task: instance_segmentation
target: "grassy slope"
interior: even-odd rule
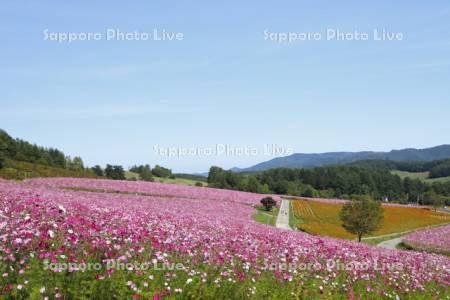
[[[300,229],[315,234],[347,239],[354,239],[355,236],[345,231],[342,227],[339,219],[339,215],[342,205],[336,204],[323,203],[316,201],[295,200],[293,203],[294,212],[301,221],[297,226]],[[429,210],[410,207],[384,206],[384,219],[382,228],[371,236],[377,236],[401,232],[432,225],[441,224],[450,222],[450,215]]]
[[[193,186],[200,181],[190,180],[192,179],[178,178],[173,179],[169,178],[165,178],[155,177],[155,181],[157,181],[163,183],[168,183],[181,184]],[[200,182],[204,185],[202,186],[207,186],[207,183],[205,182]]]
[[[268,211],[264,210],[261,206],[257,206],[255,214],[253,215],[253,219],[258,222],[269,225],[275,226],[275,225],[279,210],[278,208],[275,208],[270,211]]]
[[[128,180],[139,180],[140,178],[139,174],[134,172],[129,171],[125,171],[125,178]]]
[[[429,174],[428,172],[410,172],[394,170],[390,173],[400,176],[403,179],[407,177],[411,178],[412,179],[419,179],[425,182],[431,183],[436,182],[445,182],[450,181],[450,176],[448,177],[434,178],[428,178]]]
[[[180,184],[186,185],[193,186],[198,182],[200,182],[200,181],[193,180],[185,178],[173,178],[175,179],[170,178],[154,177],[154,181],[157,182],[165,183]],[[127,171],[125,174],[126,179],[131,180],[136,179],[134,180],[139,180],[139,174],[138,174],[134,172]],[[207,182],[201,182],[203,186],[207,186]]]
[[[410,172],[394,170],[390,172],[392,173],[392,174],[400,176],[403,179],[407,177],[408,177],[411,179],[415,179],[426,180],[428,177],[429,173],[427,172]]]
[[[434,178],[427,178],[425,181],[429,183],[438,182],[446,182],[450,181],[450,176],[446,177]]]
[[[59,168],[44,165],[33,163],[11,160],[7,159],[4,168],[0,169],[0,178],[20,180],[33,177],[80,177],[97,178],[94,174],[82,171],[75,171]]]

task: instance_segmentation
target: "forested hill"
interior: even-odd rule
[[[81,157],[77,156],[73,157],[68,156],[58,149],[39,146],[18,138],[13,138],[5,131],[0,129],[0,178],[20,180],[32,177],[74,177],[105,178],[117,180],[139,180],[152,181],[156,180],[163,181],[177,180],[185,184],[196,185],[204,185],[199,181],[205,181],[203,177],[196,176],[185,174],[173,174],[170,169],[157,165],[152,168],[148,164],[144,165],[133,165],[127,172],[123,166],[114,164],[106,164],[105,169],[99,165],[91,167],[85,166]]]
[[[351,164],[327,166],[311,168],[278,168],[252,173],[237,173],[214,166],[210,168],[208,179],[209,186],[213,187],[246,191],[252,192],[310,197],[353,199],[364,197],[368,197],[378,200],[388,200],[393,202],[430,204],[440,202],[450,204],[450,182],[444,182],[426,183],[419,179],[403,178],[391,173],[395,166],[387,165],[385,161],[374,161],[363,161]],[[438,161],[433,168],[432,165],[421,166],[414,163],[401,168],[426,168],[430,171],[437,166],[446,171],[447,161]]]
[[[328,165],[345,164],[363,160],[382,160],[405,161],[427,161],[440,160],[450,158],[450,145],[441,145],[436,147],[421,149],[415,149],[411,148],[399,150],[393,150],[389,152],[375,152],[371,151],[353,152],[339,152],[317,153],[297,153],[289,156],[276,158],[265,162],[260,163],[251,167],[242,169],[233,169],[242,172],[250,172],[261,171],[276,168],[308,168]]]
[[[438,178],[450,176],[450,159],[442,159],[444,160],[424,161],[402,161],[380,160],[369,160],[359,161],[349,164],[355,166],[364,166],[381,167],[392,171],[394,170],[414,173],[423,172],[428,172],[429,178]]]
[[[78,157],[71,158],[58,149],[39,146],[20,139],[14,139],[5,131],[0,128],[0,177],[10,179],[21,179],[31,177],[64,176],[67,177],[97,177],[90,169],[85,168],[82,159]]]
[[[65,168],[71,159],[65,156],[63,152],[54,148],[47,148],[30,143],[20,139],[14,139],[4,130],[0,129],[0,158],[33,163],[37,163],[48,166],[54,167]],[[74,163],[77,163],[78,158],[76,158]]]

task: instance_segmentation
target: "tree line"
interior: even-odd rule
[[[378,160],[367,160],[359,161],[352,163],[352,165],[363,166],[368,166],[385,168],[391,170],[396,170],[410,172],[429,172],[429,178],[434,178],[445,177],[450,176],[450,159],[441,159],[443,160],[425,161],[400,161]]]
[[[277,168],[255,173],[237,173],[214,166],[209,169],[208,184],[213,187],[261,193],[271,193],[297,196],[352,199],[367,196],[373,199],[405,203],[411,202],[425,204],[432,204],[437,199],[450,202],[450,183],[437,183],[430,185],[418,179],[402,178],[396,175],[392,174],[387,166],[376,163],[367,163],[330,166],[302,169]]]
[[[171,178],[175,178],[175,177],[171,170],[167,168],[157,165],[153,169],[147,164],[143,165],[135,165],[128,169],[130,171],[138,174],[140,180],[149,181],[154,181],[154,177]],[[98,176],[116,180],[123,180],[127,179],[125,174],[125,170],[122,166],[118,165],[113,165],[107,164],[105,169],[98,165],[91,168],[94,173]]]
[[[105,177],[109,179],[122,180],[126,180],[126,172],[124,167],[120,165],[108,164],[103,169],[99,164],[92,167],[86,167],[81,157],[77,156],[73,157],[67,156],[60,150],[53,148],[48,148],[39,146],[20,139],[14,139],[5,131],[0,128],[0,169],[4,167],[7,160],[30,163],[44,166],[53,167],[52,172],[56,177],[59,173],[54,170],[63,169],[77,172],[76,175],[89,177],[94,176],[101,177]],[[173,178],[175,176],[170,169],[157,165],[152,168],[148,164],[144,165],[136,165],[131,167],[129,171],[139,174],[139,179],[143,180],[152,181],[154,177]],[[20,164],[14,163],[13,166],[20,166]],[[64,171],[60,174],[66,174]]]
[[[2,163],[4,163],[5,159],[10,159],[34,163],[38,163],[49,166],[65,168],[68,164],[68,160],[64,153],[58,150],[59,149],[41,147],[20,139],[14,139],[3,130],[0,129],[0,155]]]

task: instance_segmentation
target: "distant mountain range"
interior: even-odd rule
[[[450,158],[450,145],[441,145],[432,148],[418,149],[410,148],[398,150],[393,150],[389,152],[375,152],[371,151],[353,152],[338,152],[316,153],[296,153],[289,156],[275,158],[255,165],[248,168],[232,168],[231,170],[235,172],[252,172],[261,171],[274,168],[307,168],[338,164],[344,164],[362,160],[372,160],[376,159],[383,160],[406,161],[429,161]]]

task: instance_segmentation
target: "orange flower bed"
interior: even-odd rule
[[[346,239],[354,239],[355,235],[349,233],[342,227],[342,223],[339,218],[339,214],[343,204],[326,203],[312,200],[292,200],[292,205],[295,215],[301,222],[296,226],[301,230],[313,234]],[[374,233],[372,236],[384,235],[412,230],[419,228],[446,223],[450,223],[450,215],[422,208],[403,206],[383,206],[384,212],[384,219],[381,229]]]

